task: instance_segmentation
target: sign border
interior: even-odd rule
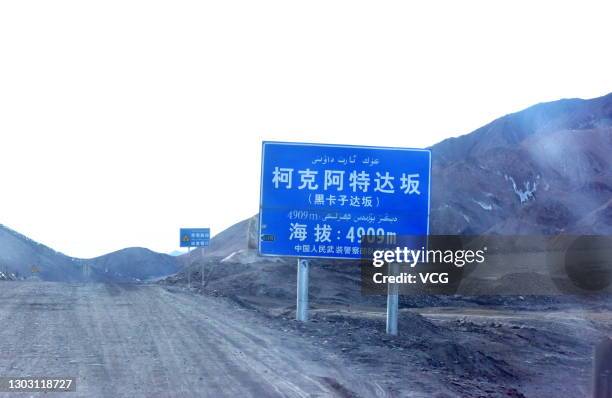
[[[179,242],[180,248],[199,248],[206,247],[210,246],[210,242],[212,239],[212,235],[210,231],[212,229],[209,227],[179,227]],[[180,233],[184,230],[208,230],[208,234],[209,236],[208,238],[207,245],[195,246],[183,246],[181,245],[182,233]]]
[[[431,205],[431,182],[432,160],[432,150],[428,148],[392,147],[360,145],[332,144],[311,143],[299,142],[275,141],[262,141],[260,184],[259,215],[258,216],[259,222],[257,240],[258,238],[257,247],[258,255],[264,257],[308,258],[315,259],[347,260],[360,261],[363,257],[358,258],[350,257],[338,257],[303,255],[289,255],[265,254],[261,252],[262,220],[263,185],[264,179],[264,170],[265,150],[266,144],[294,146],[313,146],[334,147],[369,149],[394,150],[405,151],[412,151],[429,152],[428,196],[427,210],[427,231],[426,236],[429,236]]]

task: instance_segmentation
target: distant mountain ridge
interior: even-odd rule
[[[0,224],[0,272],[7,273],[14,273],[21,278],[33,278],[51,281],[134,281],[165,276],[178,271],[178,261],[174,257],[158,253],[142,248],[128,248],[91,259],[73,258],[34,241],[18,232]]]
[[[461,136],[446,139],[431,147],[436,150],[435,160],[441,164],[447,164],[475,156],[481,156],[493,148],[516,146],[532,135],[540,135],[562,130],[592,130],[612,127],[612,93],[593,99],[563,99],[556,101],[540,103],[529,107],[523,110],[503,116],[472,132]]]
[[[466,135],[456,138],[450,138],[432,146],[432,188],[430,229],[433,234],[479,234],[484,233],[523,234],[589,233],[596,234],[612,234],[612,210],[609,201],[612,196],[612,94],[589,100],[569,99],[539,104],[500,118]],[[596,211],[599,216],[590,224],[584,219]]]

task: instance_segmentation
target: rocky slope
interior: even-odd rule
[[[467,135],[446,140],[432,147],[432,186],[431,233],[471,234],[488,232],[506,234],[553,234],[567,232],[612,234],[612,164],[612,94],[603,97],[587,100],[571,99],[539,104],[519,112],[502,117]]]
[[[56,280],[77,281],[84,279],[84,274],[75,260],[61,253],[57,252],[22,235],[4,226],[0,226],[0,267],[7,273],[14,273],[19,278],[38,278],[46,280]]]

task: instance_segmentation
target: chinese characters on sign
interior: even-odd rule
[[[362,255],[360,245],[363,235],[392,238],[398,235],[424,235],[428,234],[430,166],[431,155],[430,150],[263,142],[260,211],[260,253],[264,255],[274,255],[308,257],[358,258]]]
[[[210,237],[210,228],[180,228],[180,247],[201,247],[209,245]]]

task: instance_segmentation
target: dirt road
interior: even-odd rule
[[[221,299],[170,291],[163,287],[150,285],[70,284],[34,282],[1,283],[0,291],[0,376],[77,377],[77,393],[63,393],[67,397],[262,397],[288,396],[292,397],[361,396],[381,396],[385,394],[372,378],[357,373],[337,355],[315,346],[299,336],[290,335],[267,325],[265,319]],[[42,396],[40,393],[23,393],[18,396]]]

